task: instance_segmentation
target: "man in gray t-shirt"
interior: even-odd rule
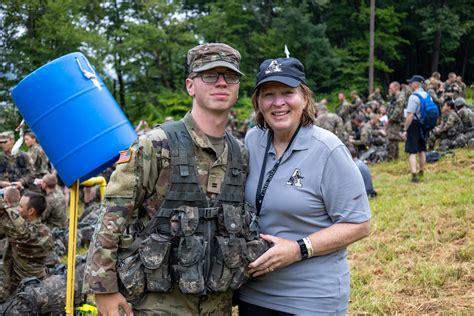
[[[422,85],[424,81],[423,77],[419,75],[415,75],[408,80],[409,86],[413,94],[408,98],[407,113],[404,125],[403,133],[403,137],[406,141],[405,150],[409,155],[409,160],[412,177],[412,182],[418,182],[419,180],[418,176],[422,176],[423,174],[426,163],[426,158],[425,154],[426,150],[426,140],[427,136],[421,127],[421,124],[419,120],[420,114],[420,106],[421,102],[420,97],[425,98],[428,94],[423,90]],[[420,170],[417,176],[417,163],[416,154],[419,155]]]

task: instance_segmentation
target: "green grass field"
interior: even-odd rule
[[[380,195],[371,201],[372,219],[371,236],[349,247],[351,270],[351,298],[349,314],[354,315],[364,315],[379,314],[401,315],[410,314],[474,315],[474,248],[473,231],[474,197],[474,151],[468,149],[456,150],[454,156],[446,156],[434,164],[429,164],[423,180],[419,183],[411,184],[407,157],[403,154],[401,160],[395,162],[378,164],[371,167],[375,188]]]

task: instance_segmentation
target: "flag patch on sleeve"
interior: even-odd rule
[[[120,151],[119,160],[118,158],[117,164],[127,163],[131,160],[132,156],[132,152],[131,149],[127,149],[129,150]]]

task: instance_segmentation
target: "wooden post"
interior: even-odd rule
[[[371,0],[370,3],[370,27],[369,60],[369,94],[373,93],[374,89],[374,40],[375,18],[375,0]]]

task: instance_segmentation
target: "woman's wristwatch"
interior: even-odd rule
[[[303,260],[309,258],[313,256],[313,250],[311,242],[309,238],[305,237],[305,238],[297,240],[297,242],[300,248],[301,255]]]

